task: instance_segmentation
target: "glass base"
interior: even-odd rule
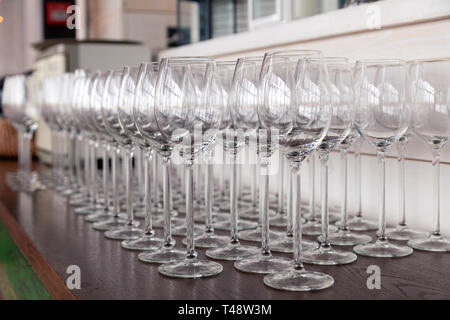
[[[430,235],[428,233],[412,229],[405,225],[399,225],[395,228],[387,230],[386,234],[389,239],[403,241],[422,239],[426,238]]]
[[[159,263],[157,264],[169,263],[179,261],[185,259],[186,253],[180,250],[174,248],[170,246],[164,246],[158,250],[139,253],[138,258],[140,261],[148,263]]]
[[[381,257],[385,258],[398,257],[402,257],[407,256],[412,254],[413,249],[407,246],[403,245],[399,245],[388,242],[388,240],[377,240],[375,243],[361,244],[354,247],[353,250],[356,253],[360,255],[374,257]]]
[[[329,235],[328,239],[329,241],[332,245],[351,246],[360,244],[364,244],[368,243],[372,241],[371,237],[367,235],[354,233],[348,230],[342,230],[340,229],[337,233],[333,233]],[[319,237],[319,242],[320,240],[320,235]]]
[[[88,215],[83,218],[84,221],[89,222],[100,222],[109,220],[112,216],[112,213],[109,211],[102,210],[98,210],[97,213],[95,213]],[[127,215],[125,214],[119,214],[119,218],[123,219],[127,219]]]
[[[287,258],[283,257],[275,257],[270,254],[268,255],[259,254],[254,256],[253,256],[239,260],[234,263],[234,267],[239,270],[244,272],[262,274],[267,274],[281,271],[288,268],[293,267],[294,263],[292,259]]]
[[[218,248],[210,249],[205,252],[206,256],[213,259],[220,260],[226,260],[233,261],[241,259],[255,255],[260,251],[260,249],[252,246],[242,245],[238,242],[236,243],[229,243],[227,246]]]
[[[185,219],[179,218],[172,218],[171,222],[171,226],[172,228],[179,227],[183,226],[185,223]],[[164,220],[165,219],[157,217],[159,218],[154,218],[153,223],[153,227],[156,228],[163,228],[164,226]]]
[[[98,210],[102,210],[103,208],[103,206],[99,204],[94,204],[96,205],[92,205],[84,206],[73,209],[73,212],[79,215],[89,215],[94,213]]]
[[[229,241],[229,237],[217,235],[215,233],[211,232],[204,232],[204,233],[196,237],[195,238],[195,247],[202,248],[213,248],[226,246]],[[185,246],[187,244],[187,240],[185,237],[182,242]]]
[[[287,215],[285,214],[278,214],[278,215],[270,219],[269,222],[270,226],[279,227],[286,227],[287,225]]]
[[[121,242],[121,246],[126,249],[131,250],[139,250],[143,251],[148,250],[154,250],[160,248],[163,241],[162,239],[151,235],[144,235],[139,238],[134,240],[125,240]]]
[[[174,227],[172,230],[172,234],[176,236],[186,236],[187,234],[187,229],[185,225],[180,225],[182,226]],[[202,234],[205,228],[197,225],[194,225],[194,236],[197,236]]]
[[[446,238],[445,238],[441,235],[435,235],[433,234],[428,237],[423,239],[410,240],[407,244],[411,247],[418,250],[436,252],[450,252],[450,240]]]
[[[275,289],[290,291],[309,291],[325,289],[331,287],[334,283],[334,278],[326,274],[319,272],[306,271],[305,269],[297,269],[293,268],[293,269],[286,270],[281,272],[270,274],[265,276],[263,280],[265,285]]]
[[[226,221],[230,219],[230,215],[226,213],[223,213],[213,212],[213,221],[214,223]],[[194,221],[198,223],[205,223],[206,219],[205,213],[200,215],[196,215],[194,218]]]
[[[205,260],[196,259],[184,259],[186,260],[171,263],[167,263],[162,265],[158,268],[159,272],[164,275],[169,277],[184,278],[193,278],[191,279],[199,278],[208,277],[216,275],[222,272],[223,268],[219,263],[211,261]]]
[[[260,216],[260,212],[258,208],[255,208],[251,206],[245,208],[241,208],[239,212],[239,217],[245,219],[254,220],[258,221],[260,219],[259,214]],[[271,209],[268,210],[269,217],[276,217],[277,213],[275,210]]]
[[[293,253],[293,247],[294,245],[293,236],[289,236],[285,235],[283,238],[273,241],[270,246],[272,251],[279,252],[289,253]],[[320,245],[316,242],[307,240],[302,240],[302,250],[309,250],[317,248]]]
[[[127,225],[128,221],[125,219],[115,217],[111,217],[109,220],[98,222],[93,223],[93,227],[95,230],[102,231],[106,231],[119,228],[124,227]],[[134,221],[133,224],[136,228],[139,224],[139,221]]]
[[[239,232],[238,237],[241,240],[259,242],[261,242],[261,237],[262,231],[260,226],[259,225],[256,229]],[[269,230],[269,237],[271,240],[275,240],[281,238],[286,234],[284,233],[279,231]]]
[[[356,261],[357,257],[353,252],[349,251],[337,250],[333,248],[329,245],[320,245],[319,248],[303,252],[303,260],[305,263],[321,265],[337,265],[348,264]]]
[[[349,220],[347,224],[349,229],[352,231],[373,231],[378,230],[378,226],[377,222],[370,220],[365,219],[361,217],[353,217],[355,218]]]
[[[238,220],[238,231],[255,229],[259,226],[257,222],[242,220]],[[222,221],[224,222],[219,222],[215,224],[215,229],[225,231],[230,231],[231,229],[231,222],[229,221]]]
[[[310,221],[306,223],[306,224],[302,226],[302,234],[314,236],[323,234],[322,233],[322,227],[321,223],[317,220],[315,221]],[[330,234],[338,231],[338,228],[332,225],[329,225],[329,229],[328,229]]]
[[[115,229],[110,230],[105,232],[105,237],[109,239],[116,240],[128,240],[137,239],[142,235],[143,231],[142,229],[132,226],[128,225],[126,226],[121,228]]]

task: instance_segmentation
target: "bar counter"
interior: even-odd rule
[[[212,299],[216,300],[247,299],[299,299],[333,299],[450,299],[450,253],[432,253],[415,251],[410,257],[391,259],[378,259],[358,256],[356,263],[342,266],[325,266],[305,265],[309,270],[322,271],[334,277],[335,283],[331,288],[317,292],[283,292],[266,287],[263,283],[263,276],[243,273],[234,269],[232,262],[220,262],[224,268],[223,272],[215,277],[203,279],[175,279],[164,277],[158,273],[158,266],[138,261],[136,252],[120,248],[120,241],[107,240],[102,233],[93,229],[91,225],[72,212],[65,198],[49,190],[35,192],[34,194],[16,193],[10,190],[5,182],[5,174],[17,169],[16,161],[0,159],[0,266],[0,297],[7,298],[56,299]],[[65,282],[70,275],[66,269],[72,265],[80,266],[81,274],[81,289],[68,290]],[[366,269],[372,265],[378,266],[381,271],[381,289],[368,289],[367,280],[371,275]],[[36,162],[33,167],[40,172],[48,172],[49,168]],[[181,237],[175,237],[178,247],[182,248]],[[204,258],[205,249],[198,249],[199,256]],[[161,234],[162,229],[157,229],[157,234]]]

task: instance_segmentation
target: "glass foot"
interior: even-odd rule
[[[239,232],[238,237],[241,240],[259,242],[261,241],[261,234],[262,232],[261,227],[258,226],[256,229]],[[271,240],[275,240],[283,237],[285,233],[279,231],[269,230],[269,237]]]
[[[154,250],[160,248],[163,241],[161,238],[156,237],[152,235],[144,235],[139,238],[134,240],[125,240],[121,242],[121,246],[126,249],[131,250],[143,250],[141,251],[150,250]]]
[[[238,242],[236,243],[229,243],[227,246],[218,248],[210,249],[205,252],[206,256],[213,259],[220,260],[228,260],[233,261],[241,259],[258,254],[260,249],[252,246],[242,245]]]
[[[293,268],[293,269],[286,270],[281,272],[270,274],[265,276],[263,280],[265,285],[276,289],[290,291],[306,291],[319,290],[331,287],[334,283],[334,278],[326,274],[320,272],[316,272],[308,271],[304,269],[297,269]]]
[[[172,234],[176,236],[186,236],[187,234],[187,227],[184,225],[180,225],[182,226],[174,227],[172,230]],[[194,225],[194,236],[197,236],[202,234],[204,230],[204,228],[200,226],[196,225]]]
[[[109,230],[104,233],[105,237],[109,239],[118,240],[128,240],[137,239],[142,235],[143,231],[142,229],[132,226],[128,225],[126,226],[121,228]]]
[[[292,267],[294,264],[293,260],[288,258],[282,257],[275,257],[270,254],[268,255],[260,254],[253,256],[239,260],[234,263],[235,268],[241,271],[251,273],[263,274],[267,274],[276,272]]]
[[[284,237],[283,237],[272,242],[270,246],[272,251],[288,253],[293,253],[293,247],[294,243],[293,240],[293,236],[289,236],[285,234]],[[307,240],[302,240],[302,250],[308,250],[317,248],[320,245],[316,242]]]
[[[335,265],[348,264],[356,261],[357,257],[353,252],[349,251],[337,250],[333,248],[329,245],[321,245],[316,249],[310,250],[303,252],[303,259],[305,263],[321,265]]]
[[[164,275],[169,277],[184,278],[199,278],[213,276],[218,274],[222,272],[223,268],[219,263],[211,261],[194,258],[195,259],[186,259],[182,261],[175,262],[163,264],[158,268],[159,272]]]
[[[347,224],[350,230],[353,231],[374,231],[378,229],[378,225],[377,222],[370,220],[365,219],[361,217],[356,217],[354,218],[349,220]]]
[[[204,233],[196,237],[195,238],[195,247],[204,248],[213,248],[226,246],[229,241],[229,238],[225,236],[216,235],[215,233],[211,232],[202,232]],[[187,240],[185,237],[182,242],[185,246],[187,244]]]
[[[171,225],[173,228],[183,226],[185,223],[185,219],[176,218],[172,218],[171,223]],[[162,218],[155,218],[153,221],[153,227],[156,228],[163,228],[164,226],[164,219]]]
[[[394,257],[403,257],[412,254],[413,249],[407,246],[403,245],[399,245],[388,242],[388,240],[377,240],[375,243],[361,244],[354,247],[353,250],[356,253],[360,255],[374,257],[383,257],[387,258]]]
[[[102,231],[106,231],[119,228],[124,227],[127,225],[128,221],[125,219],[120,218],[119,214],[119,218],[116,217],[112,217],[108,220],[100,222],[97,222],[93,223],[93,227],[95,230]],[[133,224],[136,228],[139,224],[139,222],[135,221],[134,220]]]
[[[387,230],[386,234],[389,239],[397,240],[402,241],[414,240],[427,238],[429,235],[428,233],[412,229],[405,225],[404,226],[400,225],[399,224],[396,228],[390,229]]]
[[[355,245],[368,243],[372,241],[372,239],[369,235],[359,234],[355,233],[348,230],[342,230],[340,229],[337,233],[333,233],[329,235],[328,239],[329,241],[332,245],[351,246]],[[320,236],[319,235],[319,241],[321,241]]]
[[[238,223],[238,231],[245,230],[255,229],[258,227],[258,223],[256,222],[243,220],[239,220]],[[215,224],[215,229],[220,230],[226,231],[230,231],[231,227],[231,222],[229,221],[222,221],[224,222],[219,222]]]
[[[71,200],[69,200],[69,205],[73,206],[74,207],[83,207],[88,206],[91,200],[90,197],[86,196],[82,196],[84,197],[71,198]]]
[[[77,208],[73,209],[74,213],[78,214],[79,215],[89,215],[94,213],[98,210],[102,210],[103,209],[102,205],[98,204],[93,205],[84,206]]]
[[[428,237],[423,239],[410,240],[407,244],[412,248],[424,251],[441,252],[450,252],[450,240],[446,238],[445,238],[441,235],[435,235],[433,234]]]
[[[100,222],[109,220],[112,216],[112,214],[110,211],[100,210],[95,213],[88,215],[83,218],[84,221],[89,222]],[[119,214],[119,218],[123,219],[127,219],[127,215],[125,214]]]
[[[279,227],[286,227],[287,225],[287,215],[285,214],[279,214],[269,220],[269,222],[270,226]]]
[[[140,261],[148,263],[159,263],[157,264],[169,263],[179,261],[185,259],[186,253],[180,250],[175,249],[171,246],[165,246],[155,251],[150,251],[139,253],[138,258]]]
[[[221,213],[213,212],[213,219],[214,223],[226,221],[230,219],[230,215],[226,213]],[[194,217],[194,221],[200,223],[205,223],[206,219],[206,215],[202,214]]]
[[[320,222],[321,221],[315,220],[317,221],[309,221],[303,226],[302,227],[302,234],[307,235],[315,236],[316,235],[321,235],[322,233],[322,226]],[[338,228],[332,225],[329,225],[329,229],[328,229],[330,234],[338,231]]]

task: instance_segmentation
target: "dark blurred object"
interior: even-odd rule
[[[361,4],[375,2],[380,0],[347,0],[344,6],[347,7],[352,6],[356,6]]]
[[[69,16],[66,11],[68,7],[75,4],[75,0],[43,0],[43,7],[44,35],[44,39],[67,38],[75,38],[76,34],[74,29],[68,29],[66,22]]]
[[[186,28],[168,27],[167,32],[168,44],[167,42],[168,47],[175,47],[183,45],[188,44],[191,42],[190,37],[190,30]]]

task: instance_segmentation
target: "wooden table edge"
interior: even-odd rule
[[[0,201],[0,218],[10,235],[29,263],[52,297],[57,300],[78,300],[67,287],[62,279],[58,275],[55,270],[51,267],[47,261],[40,253],[16,221],[2,201]]]

